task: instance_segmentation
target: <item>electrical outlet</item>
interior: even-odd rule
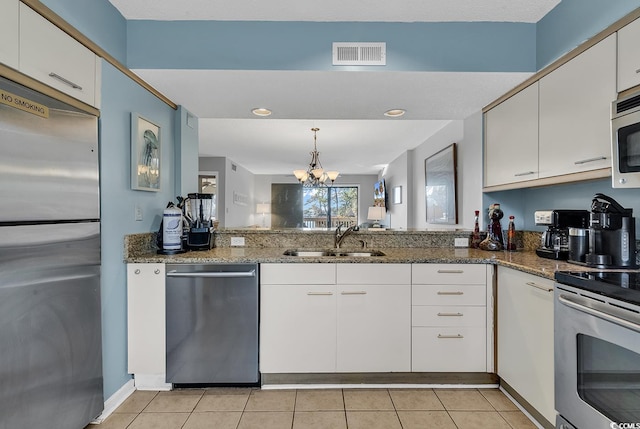
[[[143,213],[142,208],[138,205],[136,204],[134,208],[134,213],[135,221],[142,221],[143,219]]]
[[[454,241],[454,246],[457,247],[468,247],[469,245],[469,239],[467,238],[455,238]]]
[[[245,238],[243,237],[231,237],[231,240],[230,245],[233,246],[244,246],[245,244]]]

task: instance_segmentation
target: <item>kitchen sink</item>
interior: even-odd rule
[[[375,257],[386,256],[383,252],[375,250],[341,250],[339,249],[325,250],[295,249],[289,249],[284,252],[284,256],[309,257],[324,257],[328,256],[335,257]]]

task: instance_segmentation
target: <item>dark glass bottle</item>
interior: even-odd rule
[[[515,251],[517,250],[516,241],[516,233],[514,221],[514,216],[512,215],[510,216],[509,217],[509,222],[507,232],[507,243],[506,250],[511,251]]]
[[[471,239],[471,247],[474,248],[478,248],[480,243],[482,240],[480,233],[479,222],[479,210],[476,210],[475,213],[474,224],[474,228]]]

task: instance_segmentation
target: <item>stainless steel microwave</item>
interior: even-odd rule
[[[612,188],[640,188],[640,92],[614,101],[612,108]]]

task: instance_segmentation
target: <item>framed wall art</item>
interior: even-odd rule
[[[161,145],[160,126],[142,117],[136,113],[131,113],[131,188],[135,190],[150,191],[160,191],[161,165]]]
[[[444,224],[458,224],[457,206],[456,151],[456,143],[452,143],[451,145],[425,159],[425,186],[426,208],[426,217],[427,223]]]

